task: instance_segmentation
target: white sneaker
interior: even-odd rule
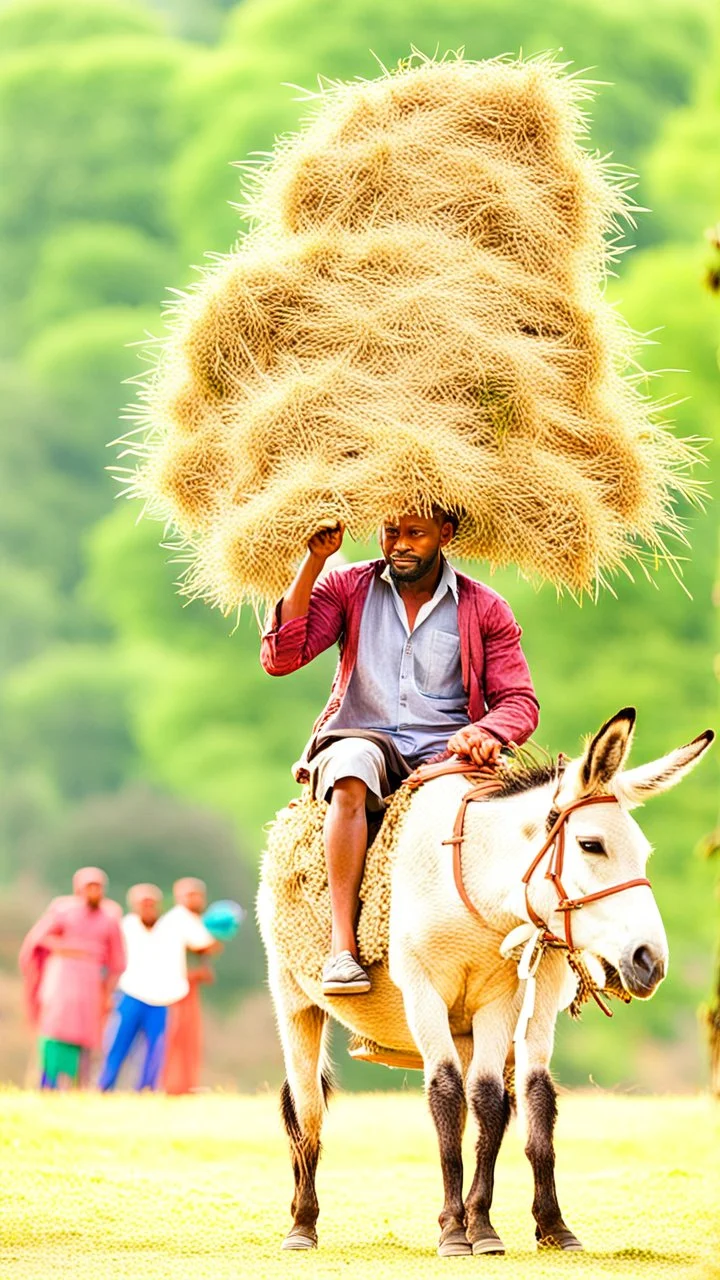
[[[363,994],[370,991],[371,985],[368,975],[350,952],[346,950],[329,959],[324,966],[322,977],[323,984],[322,989],[325,995]]]

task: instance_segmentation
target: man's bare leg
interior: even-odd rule
[[[359,901],[359,892],[363,874],[367,845],[368,831],[366,809],[367,786],[361,779],[347,777],[339,780],[334,785],[324,828],[325,849],[332,910],[332,955],[336,956],[343,951],[349,951],[357,960],[356,924]]]

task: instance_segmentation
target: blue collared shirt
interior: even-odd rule
[[[447,741],[457,729],[469,723],[466,692],[462,680],[458,618],[458,586],[454,569],[444,559],[442,574],[432,599],[422,605],[411,632],[403,602],[387,567],[370,585],[361,620],[357,661],[341,708],[323,728],[323,733],[354,728],[386,732],[412,767],[446,749]]]

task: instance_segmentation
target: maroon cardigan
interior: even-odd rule
[[[538,722],[538,704],[520,641],[521,631],[507,603],[490,588],[458,572],[458,618],[463,682],[468,698],[468,718],[505,743],[521,744],[531,736]],[[360,623],[370,584],[385,569],[385,561],[377,560],[331,570],[314,585],[307,615],[279,626],[280,604],[276,606],[271,627],[262,638],[261,663],[268,675],[281,676],[299,669],[336,642],[340,645],[340,656],[328,703],[313,727],[313,739],[340,707],[356,663]]]

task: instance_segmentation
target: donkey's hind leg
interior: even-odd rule
[[[331,1085],[329,1072],[325,1067],[324,1045],[327,1015],[310,1001],[289,972],[285,971],[271,976],[271,987],[276,1010],[287,1076],[281,1090],[281,1112],[289,1140],[295,1187],[291,1208],[294,1222],[283,1244],[283,1249],[301,1250],[314,1248],[317,1244],[316,1224],[319,1210],[315,1187],[315,1178],[320,1152],[320,1136],[324,1112]]]

